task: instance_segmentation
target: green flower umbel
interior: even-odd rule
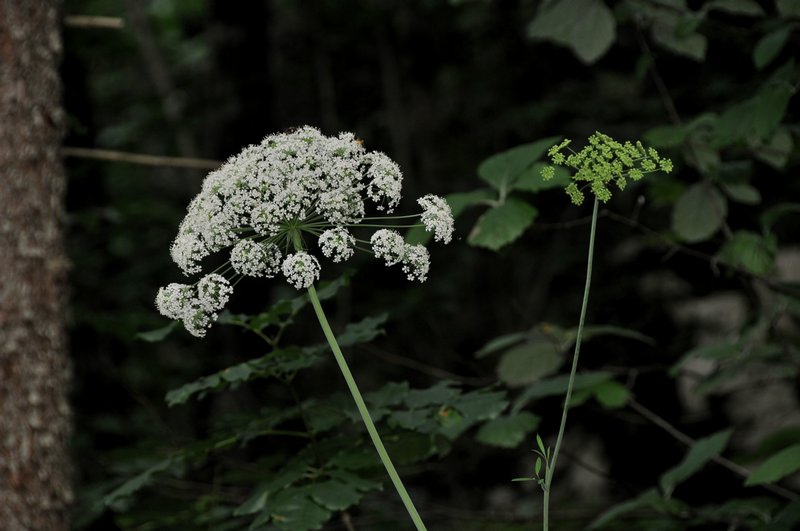
[[[584,199],[584,191],[587,185],[599,201],[607,202],[612,195],[608,184],[614,182],[620,190],[625,188],[628,178],[637,181],[645,174],[660,170],[666,173],[671,172],[673,166],[670,159],[660,157],[655,148],[646,148],[638,140],[634,145],[630,142],[620,143],[601,133],[596,132],[588,138],[589,144],[577,153],[569,147],[571,140],[567,139],[551,148],[548,153],[554,166],[565,166],[577,170],[571,176],[572,181],[566,188],[566,192],[574,204],[581,205]],[[553,166],[546,166],[541,173],[545,180],[551,179],[556,172]],[[571,153],[566,156],[562,151],[566,149]]]

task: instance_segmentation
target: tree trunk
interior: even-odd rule
[[[65,345],[65,282],[67,265],[62,239],[65,179],[59,153],[63,123],[58,66],[61,50],[59,27],[61,3],[57,0],[0,0],[0,526],[3,530],[57,531],[69,529],[68,514],[72,498],[69,459],[70,418],[67,397],[70,370]]]

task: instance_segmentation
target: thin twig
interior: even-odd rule
[[[119,17],[98,16],[78,15],[68,15],[64,17],[64,25],[68,27],[85,29],[88,28],[113,29],[122,29],[125,27],[125,23],[123,19]]]
[[[631,397],[629,401],[629,406],[643,417],[664,430],[674,438],[685,445],[691,447],[696,444],[696,440],[687,435],[679,430],[674,426],[651,410],[647,408]],[[711,460],[743,478],[748,478],[751,473],[748,469],[721,456],[715,456]],[[797,493],[777,485],[765,484],[761,486],[767,490],[785,498],[794,501],[800,498]]]
[[[117,162],[122,162],[143,165],[169,167],[176,167],[207,170],[214,169],[220,166],[222,162],[217,160],[196,158],[161,156],[102,149],[71,147],[61,147],[62,155],[67,157],[84,158]]]

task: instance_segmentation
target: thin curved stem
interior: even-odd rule
[[[308,290],[308,294],[326,338],[334,354],[335,358],[344,377],[371,439],[379,455],[382,462],[418,531],[426,531],[426,528],[402,482],[382,442],[364,401],[325,315],[314,287],[310,286]]]
[[[590,290],[595,239],[599,202],[595,197],[594,202],[589,242],[586,277],[582,305],[576,338],[571,370],[566,393],[559,430],[551,461],[547,467],[545,476],[543,510],[543,531],[548,531],[549,525],[549,503],[551,487],[556,464],[563,439],[569,406],[573,390],[578,363],[580,349]]]

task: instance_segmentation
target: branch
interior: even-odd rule
[[[125,26],[124,20],[119,17],[96,16],[80,15],[67,15],[64,19],[64,24],[66,27],[81,28],[123,29]]]
[[[643,417],[664,430],[674,438],[685,445],[691,447],[696,443],[696,441],[676,428],[666,420],[644,406],[635,400],[631,398],[629,402],[629,406]],[[715,456],[711,460],[722,466],[732,472],[744,478],[748,478],[751,475],[748,469],[721,456]],[[798,494],[788,489],[776,485],[764,484],[763,487],[773,493],[793,501],[798,499]]]
[[[61,152],[64,157],[69,157],[120,162],[151,166],[175,167],[208,170],[215,169],[223,163],[217,160],[194,158],[160,156],[91,148],[67,147],[62,147]]]

